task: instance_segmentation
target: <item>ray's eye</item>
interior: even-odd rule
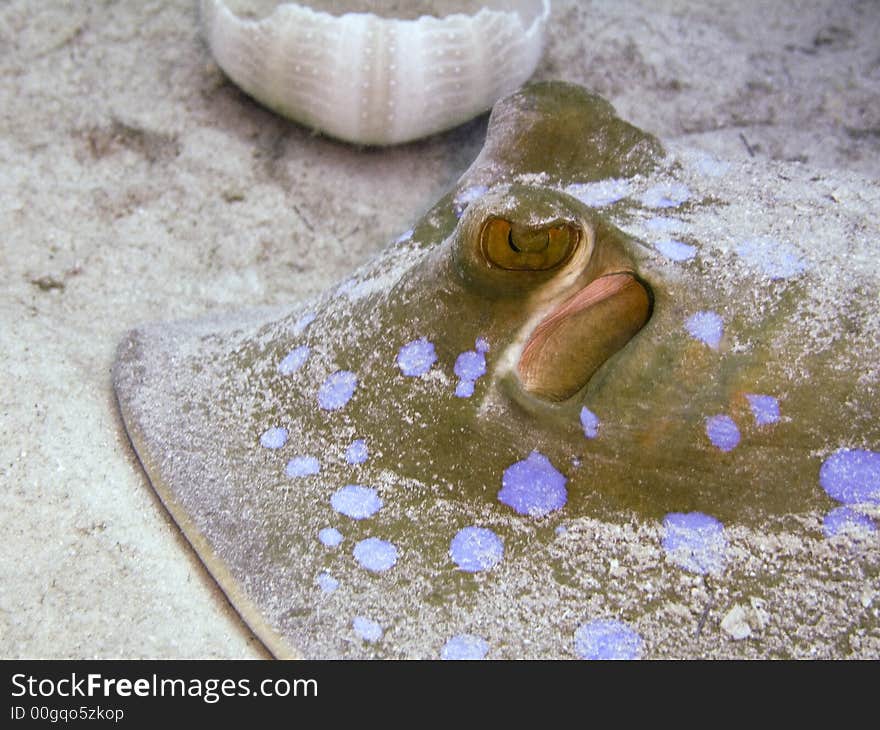
[[[577,246],[580,236],[578,229],[570,224],[562,224],[536,229],[512,225],[509,221],[499,218],[491,218],[483,227],[481,235],[481,243],[483,255],[488,262],[497,267],[508,270],[541,271],[556,268],[569,259]]]

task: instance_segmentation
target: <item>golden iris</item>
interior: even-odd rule
[[[483,227],[481,235],[481,243],[484,256],[492,265],[509,270],[519,270],[542,271],[556,268],[567,260],[573,252],[579,240],[579,231],[571,224],[560,224],[538,229],[515,227],[508,221],[500,218],[491,218]]]

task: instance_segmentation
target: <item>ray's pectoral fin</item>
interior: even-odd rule
[[[561,305],[544,319],[533,332],[522,353],[517,368],[521,384],[528,393],[547,400],[561,401],[571,397],[581,389],[604,362],[623,347],[646,324],[651,314],[653,299],[649,288],[630,271],[607,274],[596,279]]]

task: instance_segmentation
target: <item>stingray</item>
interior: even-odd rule
[[[704,153],[665,149],[657,139],[619,118],[609,103],[573,84],[532,83],[498,102],[491,113],[484,149],[456,185],[407,232],[344,282],[310,302],[136,328],[120,345],[113,379],[125,427],[154,489],[238,612],[276,656],[334,658],[799,655],[856,627],[876,632],[876,618],[856,617],[828,635],[769,634],[767,614],[779,613],[777,626],[796,627],[804,620],[790,605],[789,580],[844,605],[877,568],[874,518],[880,495],[877,263],[867,247],[877,225],[858,221],[797,169],[743,161],[741,171]],[[706,616],[720,595],[741,602],[706,625]],[[765,644],[724,641],[762,633]]]

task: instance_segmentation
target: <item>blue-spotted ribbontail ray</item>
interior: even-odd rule
[[[115,385],[126,428],[154,487],[202,559],[248,624],[278,657],[522,657],[807,656],[838,651],[841,643],[876,636],[878,555],[875,525],[880,497],[878,265],[870,250],[878,238],[877,222],[854,218],[844,202],[796,167],[744,160],[742,174],[685,148],[665,151],[657,140],[618,118],[608,103],[576,86],[557,82],[528,85],[495,105],[482,153],[452,190],[370,264],[313,302],[135,329],[120,346]],[[817,625],[824,606],[853,617],[843,626]],[[856,514],[823,529],[824,516],[843,503]],[[811,598],[791,605],[792,580]]]

